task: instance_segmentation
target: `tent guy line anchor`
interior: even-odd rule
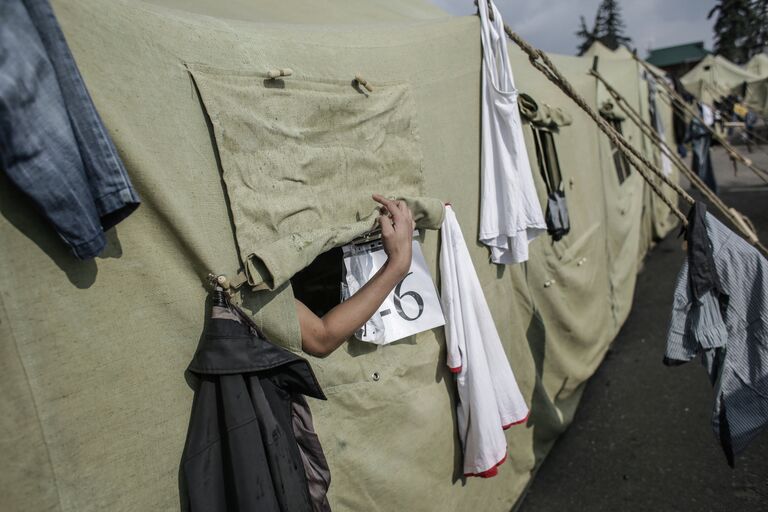
[[[369,84],[367,80],[363,78],[360,74],[356,74],[355,76],[355,80],[359,85],[363,87],[369,92],[373,92],[373,86]]]
[[[293,70],[290,68],[275,68],[277,69],[272,69],[267,72],[268,79],[275,79],[281,77],[288,77],[293,75]]]

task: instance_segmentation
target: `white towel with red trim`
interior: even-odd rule
[[[464,453],[464,475],[489,477],[497,474],[497,467],[506,460],[507,444],[504,429],[525,421],[528,415],[528,408],[520,391],[501,342],[455,214],[450,206],[446,206],[441,235],[440,270],[441,276],[441,301],[446,322],[445,326],[448,366],[456,376],[459,401],[457,409],[458,427]]]

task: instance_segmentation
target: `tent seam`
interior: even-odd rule
[[[53,480],[57,501],[57,510],[62,511],[62,497],[54,465],[52,460],[50,448],[40,416],[38,404],[34,392],[30,383],[29,374],[25,365],[19,349],[17,338],[13,330],[13,326],[1,295],[0,296],[0,309],[4,318],[8,320],[8,328],[15,352],[23,372],[25,383],[28,389],[31,399],[36,421],[39,427],[42,440],[45,447],[46,456]]]

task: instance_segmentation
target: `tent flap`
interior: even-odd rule
[[[281,79],[270,79],[263,73],[252,71],[223,71],[198,64],[188,66],[212,123],[232,212],[238,244],[249,282],[255,289],[272,289],[284,283],[325,251],[348,242],[372,228],[378,215],[376,205],[371,199],[371,189],[397,197],[417,196],[423,189],[422,158],[412,96],[408,83],[377,84],[372,92],[362,89],[355,80],[308,79],[299,74]],[[438,226],[442,215],[442,203],[434,200],[413,203],[419,227]]]

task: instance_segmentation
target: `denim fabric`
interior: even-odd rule
[[[711,135],[705,125],[694,118],[691,122],[689,128],[688,140],[691,142],[693,156],[692,167],[709,188],[716,194],[718,193],[718,188],[713,169],[710,152],[711,140]]]
[[[0,3],[0,165],[12,182],[34,202],[79,259],[94,258],[103,248],[106,241],[104,232],[128,216],[139,204],[140,200],[133,188],[117,152],[98,115],[47,0],[5,0]]]

